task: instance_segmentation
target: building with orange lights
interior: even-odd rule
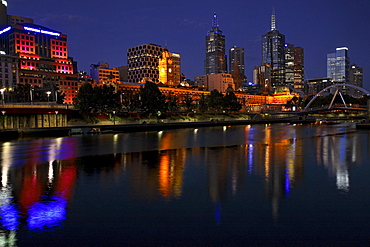
[[[7,24],[0,23],[3,27],[0,31],[0,51],[2,51],[7,55],[18,57],[19,68],[18,75],[19,79],[18,83],[47,88],[51,92],[52,100],[56,100],[57,90],[59,90],[59,93],[65,95],[64,103],[72,104],[72,100],[77,93],[78,82],[77,75],[77,67],[72,58],[68,57],[67,35],[63,34],[59,32],[42,26],[27,22],[33,19],[13,16],[8,16]],[[4,1],[3,1],[1,10],[4,12]],[[10,87],[6,90],[12,90]]]
[[[166,50],[165,49],[162,53],[161,57],[159,60],[159,82],[165,85],[172,86],[178,86],[181,82],[181,62],[180,55],[175,53],[172,53]]]
[[[118,69],[110,68],[108,63],[99,62],[98,64],[91,64],[90,67],[90,74],[91,78],[95,81],[97,85],[112,84],[116,84],[120,82],[120,73]]]

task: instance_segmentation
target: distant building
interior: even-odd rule
[[[216,13],[214,13],[213,18],[212,29],[207,33],[206,38],[206,49],[205,72],[206,75],[212,74],[227,73],[227,63],[225,53],[225,36],[219,28],[218,21]]]
[[[228,88],[230,88],[235,91],[235,87],[232,76],[231,74],[221,73],[217,74],[206,75],[195,77],[195,81],[198,86],[198,88],[204,88],[208,91],[212,91],[216,89],[217,90],[222,93],[226,92]]]
[[[346,47],[338,47],[340,48],[336,48],[336,52],[334,53],[327,54],[327,77],[332,79],[335,83],[348,83],[349,81],[349,70],[350,60],[348,56],[348,48]]]
[[[97,64],[91,64],[90,67],[90,74],[91,78],[95,81],[97,85],[105,85],[103,84],[110,85],[114,85],[119,83],[120,81],[120,76],[119,71],[118,69],[110,68],[108,63],[100,62]]]
[[[135,83],[144,83],[147,81],[151,81],[155,83],[161,83],[166,85],[175,86],[181,84],[181,60],[179,54],[169,52],[166,48],[153,44],[144,44],[142,45],[128,48],[127,52],[128,76],[127,81]]]
[[[361,67],[359,67],[355,64],[354,64],[350,66],[349,73],[349,84],[360,87],[363,87],[363,68]],[[349,94],[355,97],[360,97],[363,93],[360,91],[356,89],[352,88],[349,89]]]
[[[312,79],[308,79],[304,89],[305,93],[305,95],[310,96],[314,95],[314,96],[327,87],[332,85],[332,83],[331,78],[316,78]]]
[[[158,63],[159,63],[158,67],[159,73],[159,82],[165,85],[170,86],[179,86],[182,80],[181,69],[181,59],[179,54],[168,52],[170,51],[164,50]]]
[[[122,82],[127,82],[128,80],[128,66],[121,66],[116,68],[119,70],[120,80]]]
[[[17,56],[12,56],[1,54],[0,55],[0,89],[5,88],[13,88],[18,82],[19,84],[19,60]]]
[[[254,67],[253,74],[253,84],[256,84],[261,85],[261,91],[267,94],[270,93],[272,93],[271,76],[271,68],[270,64],[261,64],[263,65],[256,66]]]
[[[294,89],[296,89],[303,90],[304,86],[304,49],[301,47],[294,47]]]
[[[346,47],[338,47],[340,48],[336,48],[336,52],[334,53],[327,54],[327,77],[331,78],[334,84],[335,83],[349,83],[349,76],[350,60],[348,56],[348,48]],[[347,94],[349,93],[348,89],[350,89],[348,87],[344,87],[340,89],[343,94]]]
[[[242,48],[234,46],[230,49],[229,54],[229,70],[234,80],[235,85],[236,89],[238,89],[242,87],[242,85],[246,78],[245,75],[244,53],[244,48]]]
[[[271,19],[271,30],[266,34],[262,36],[262,64],[271,64],[271,84],[274,89],[280,85],[285,85],[285,35],[281,34],[276,28],[275,13],[273,13]]]

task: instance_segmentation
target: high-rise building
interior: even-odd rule
[[[207,33],[206,38],[206,50],[205,71],[205,75],[222,73],[227,73],[227,65],[225,53],[225,36],[219,28],[218,21],[216,13],[214,13],[213,18],[212,29]]]
[[[95,81],[97,85],[105,85],[103,84],[110,85],[114,85],[120,82],[120,74],[118,69],[110,68],[108,63],[99,62],[98,64],[91,64],[90,67],[90,74],[91,78]]]
[[[19,81],[18,75],[19,73],[18,69],[19,67],[19,60],[17,56],[11,56],[3,54],[0,53],[0,88],[13,88]]]
[[[275,13],[273,12],[271,19],[271,30],[266,34],[262,36],[262,64],[266,63],[271,65],[271,84],[273,88],[275,88],[280,85],[285,85],[285,42],[285,35],[281,34],[276,28],[276,24]]]
[[[355,64],[354,64],[350,66],[349,73],[349,84],[360,87],[363,87],[363,68],[358,66]],[[356,89],[352,88],[350,88],[350,94],[355,97],[360,97],[362,94],[362,92]]]
[[[24,84],[28,84],[39,87],[48,87],[48,90],[52,92],[53,100],[56,100],[56,93],[53,91],[60,90],[65,96],[65,103],[71,103],[76,94],[78,81],[76,64],[74,63],[72,58],[68,57],[67,40],[67,35],[61,33],[57,31],[41,26],[29,23],[21,23],[12,25],[0,30],[0,50],[11,56],[17,56],[19,60],[19,83]]]
[[[140,82],[144,83],[148,80],[155,83],[159,83],[159,71],[158,69],[159,61],[165,48],[158,45],[152,44],[143,44],[143,45],[132,47],[127,49],[127,54],[128,76],[128,82],[140,83]]]
[[[25,17],[10,15],[8,15],[7,10],[7,1],[5,0],[0,0],[0,29],[7,27],[9,25],[13,25],[19,23],[29,23],[33,24],[33,19]]]
[[[231,74],[221,73],[217,73],[219,74],[214,74],[206,75],[195,77],[196,85],[197,83],[198,87],[205,88],[209,91],[217,90],[218,91],[222,93],[226,92],[230,89],[235,91],[235,86]]]
[[[229,54],[229,70],[234,80],[234,82],[236,89],[242,88],[242,84],[245,80],[245,75],[244,54],[244,48],[242,48],[234,46],[230,49]]]
[[[301,47],[295,47],[294,50],[294,88],[296,89],[303,90],[304,88],[304,49]]]
[[[336,48],[336,52],[334,53],[327,54],[327,77],[333,79],[331,80],[335,83],[348,83],[349,81],[349,66],[350,60],[348,56],[348,48],[346,47],[338,47],[340,48]]]

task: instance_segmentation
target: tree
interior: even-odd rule
[[[101,86],[92,87],[92,85],[88,83],[82,85],[77,95],[74,99],[74,104],[76,108],[78,108],[80,113],[87,119],[91,119],[92,114],[112,114],[113,111],[119,112],[121,109],[120,99],[118,94],[114,92],[114,87],[105,85]]]
[[[201,96],[199,100],[198,110],[202,113],[203,113],[208,110],[208,107],[206,98],[203,93],[202,95],[201,93]]]
[[[188,94],[184,96],[184,107],[187,113],[192,112],[193,108],[194,110],[196,106],[193,102],[194,102],[194,99],[192,95],[190,94]]]
[[[207,98],[207,104],[208,108],[214,111],[215,112],[219,112],[222,110],[223,98],[224,97],[222,93],[221,93],[216,89],[212,91],[211,91]]]
[[[146,116],[151,116],[157,114],[158,112],[162,113],[166,112],[166,104],[165,97],[160,91],[158,87],[155,83],[147,81],[145,85],[145,86],[140,88],[140,106],[142,114]]]
[[[172,114],[179,110],[180,108],[179,101],[179,97],[176,95],[174,95],[171,93],[170,92],[166,98],[166,100],[167,110]]]
[[[122,94],[122,105],[129,113],[138,110],[140,107],[139,95],[138,93],[134,94],[134,93],[130,91],[127,93]]]
[[[243,106],[239,103],[237,98],[233,91],[229,91],[231,92],[227,92],[225,96],[223,98],[222,109],[228,113],[232,112],[236,112],[240,110],[242,107]]]

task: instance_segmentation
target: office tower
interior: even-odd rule
[[[18,23],[0,30],[0,50],[9,55],[18,57],[19,61],[19,83],[24,84],[29,84],[34,87],[43,87],[50,91],[53,100],[57,100],[57,89],[61,94],[65,94],[65,103],[72,104],[78,88],[78,82],[76,69],[76,65],[72,58],[68,57],[67,40],[67,35],[61,33],[57,31],[41,26],[30,23]]]
[[[209,91],[217,90],[218,91],[222,93],[226,92],[230,89],[235,90],[235,86],[231,74],[221,73],[217,73],[219,74],[214,74],[206,75],[195,77],[196,84],[197,84],[199,88],[204,88]]]
[[[91,64],[90,67],[90,75],[97,85],[105,85],[103,84],[110,85],[114,85],[120,82],[120,74],[118,69],[114,69],[110,68],[108,63],[99,62],[98,64]]]
[[[168,86],[178,86],[181,82],[181,62],[180,55],[175,53],[172,53],[166,50],[164,50],[160,59],[159,60],[159,82]]]
[[[290,86],[293,87],[294,83],[294,58],[295,60],[294,51],[294,45],[292,44],[285,44],[285,84]]]
[[[205,71],[205,75],[222,73],[227,73],[227,64],[225,54],[225,36],[219,28],[218,21],[216,13],[213,14],[213,20],[212,29],[207,33],[206,38],[206,50]]]
[[[350,66],[349,73],[349,84],[360,87],[363,87],[363,68],[361,67],[359,67],[355,64],[354,64]],[[360,97],[362,94],[362,92],[356,89],[352,88],[350,88],[350,94],[355,97]]]
[[[128,82],[141,83],[139,82],[145,83],[147,80],[155,83],[159,83],[159,71],[158,69],[159,61],[165,48],[158,45],[152,44],[143,44],[143,45],[132,47],[127,49],[127,54],[128,76]]]
[[[304,49],[301,47],[294,47],[294,89],[296,89],[303,90],[304,86]]]
[[[238,89],[242,87],[242,84],[245,80],[245,75],[244,54],[244,49],[239,47],[234,46],[230,49],[229,54],[229,70],[234,80],[235,88]]]
[[[275,88],[280,85],[285,85],[285,48],[284,50],[285,42],[285,35],[281,34],[276,28],[275,13],[273,12],[271,19],[271,30],[266,34],[262,36],[262,64],[266,63],[271,65],[271,84],[273,88]]]
[[[338,47],[340,48],[336,48],[336,52],[334,53],[327,54],[327,77],[333,79],[331,80],[335,83],[348,83],[349,81],[349,65],[348,48],[346,47]]]

